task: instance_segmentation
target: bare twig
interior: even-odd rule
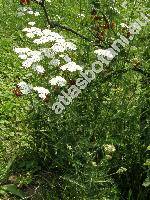
[[[59,24],[58,22],[51,20],[50,20],[45,4],[45,0],[40,1],[42,2],[38,2],[35,0],[33,0],[34,2],[39,4],[42,8],[44,12],[46,19],[47,22],[50,27],[53,28],[57,27],[68,31],[74,34],[87,41],[91,42],[91,40],[83,35],[79,33],[71,28],[67,26]]]

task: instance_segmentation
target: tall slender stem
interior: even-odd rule
[[[40,4],[43,9],[45,15],[48,25],[50,25],[51,28],[57,27],[68,31],[76,35],[85,40],[90,41],[92,41],[90,39],[81,34],[69,27],[64,25],[62,25],[55,21],[53,21],[49,19],[49,14],[48,16],[47,10],[44,3],[43,3],[41,4]]]

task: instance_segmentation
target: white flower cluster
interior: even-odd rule
[[[50,42],[55,42],[50,49],[52,49],[50,50],[56,53],[63,52],[67,50],[76,50],[76,45],[71,42],[66,42],[64,38],[64,37],[59,34],[48,29],[44,29],[43,31],[40,29],[35,27],[31,27],[29,28],[25,28],[24,27],[23,32],[26,32],[26,36],[30,38],[34,38],[35,36],[39,36],[39,38],[33,40],[33,43],[40,44],[44,44]]]
[[[28,28],[25,28],[21,31],[26,32],[27,32],[26,35],[26,36],[30,38],[34,38],[36,36],[41,36],[42,34],[42,33],[41,29],[40,29],[36,27],[32,27]]]
[[[53,42],[59,39],[62,39],[62,35],[61,37],[58,33],[52,32],[48,35],[44,34],[44,31],[43,34],[40,38],[34,40],[33,42],[39,45],[40,44],[44,44],[49,42]]]
[[[33,87],[33,90],[38,92],[40,98],[44,99],[42,100],[46,99],[47,95],[50,93],[49,90],[43,87]]]
[[[31,92],[32,88],[33,87],[29,85],[25,82],[23,81],[17,84],[17,85],[19,88],[22,94],[29,94]]]
[[[17,84],[17,85],[20,90],[22,94],[27,94],[31,93],[32,90],[36,91],[37,92],[38,92],[39,97],[44,100],[45,100],[48,94],[50,93],[49,90],[43,87],[33,87],[25,82],[23,81]]]
[[[72,72],[78,71],[82,71],[83,70],[81,66],[78,65],[74,62],[68,62],[68,63],[60,67],[61,70],[65,71],[66,70]]]
[[[114,57],[113,53],[109,50],[111,49],[106,49],[104,50],[102,49],[98,49],[93,52],[96,53],[98,57],[99,56],[102,55],[108,58],[109,59],[113,59]]]
[[[63,39],[58,41],[51,47],[52,51],[54,51],[56,53],[62,52],[61,53],[67,50],[76,50],[76,45],[71,42],[67,42]]]
[[[63,77],[59,76],[55,76],[57,77],[51,79],[49,82],[50,84],[55,86],[56,85],[60,86],[61,87],[66,85],[66,81]]]
[[[41,65],[41,61],[46,57],[50,59],[51,59],[49,63],[50,66],[60,66],[59,69],[63,71],[75,72],[76,71],[82,71],[82,67],[73,62],[69,55],[65,52],[68,51],[75,51],[76,49],[76,45],[71,42],[65,40],[65,38],[59,34],[48,29],[41,30],[41,29],[34,26],[36,22],[32,21],[27,23],[30,26],[25,28],[21,31],[25,32],[27,37],[33,39],[33,43],[37,44],[37,45],[49,43],[51,47],[39,48],[37,49],[39,50],[32,50],[28,48],[14,48],[15,53],[17,53],[19,58],[23,60],[22,65],[22,67],[27,68],[33,67],[32,68],[33,70],[37,72],[37,74],[44,74],[45,70],[43,66]],[[44,100],[50,92],[49,90],[43,87],[36,87],[30,86],[24,82],[22,82],[18,84],[18,86],[23,94],[26,94],[32,91],[36,91],[38,94],[40,98]],[[53,77],[49,80],[49,84],[52,86],[57,86],[61,87],[66,86],[67,82],[63,77],[58,75],[59,76]],[[23,7],[19,11],[25,12],[29,14],[36,14],[31,10],[33,9]],[[62,61],[63,65],[61,67],[61,63]],[[66,64],[63,63],[66,62]]]
[[[43,74],[45,71],[44,67],[40,65],[37,65],[33,66],[33,69],[39,74]]]
[[[114,153],[116,150],[115,146],[111,144],[104,144],[103,146],[105,153],[109,155],[110,154]]]
[[[28,68],[32,66],[34,62],[35,63],[36,63],[42,60],[43,58],[42,52],[35,50],[37,51],[33,51],[28,48],[14,48],[14,50],[18,55],[19,53],[19,58],[23,59],[24,60],[22,64],[23,67]]]
[[[20,17],[25,15],[26,14],[35,15],[33,16],[38,16],[41,14],[37,11],[34,12],[32,9],[33,8],[28,7],[24,7],[22,6],[18,8],[18,11],[17,16],[21,16]]]

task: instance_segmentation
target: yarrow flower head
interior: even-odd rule
[[[62,77],[61,76],[57,76],[53,78],[48,82],[52,85],[55,86],[57,85],[61,87],[66,85],[67,81]]]
[[[58,41],[56,42],[64,40],[65,41],[63,37],[64,36],[59,35],[58,33],[52,32],[52,31],[48,29],[44,29],[40,34],[39,36],[42,36],[39,38],[34,40],[33,42],[37,44],[44,44],[48,42],[55,42]]]
[[[98,56],[102,55],[110,59],[113,59],[114,57],[113,53],[109,50],[111,49],[104,49],[106,50],[100,49],[96,50],[93,52],[97,54],[97,56]]]
[[[18,55],[19,53],[19,57],[24,60],[22,64],[23,67],[28,68],[32,66],[32,64],[40,61],[43,59],[43,56],[41,51],[33,51],[28,48],[14,48],[14,50]]]
[[[111,154],[115,152],[116,150],[115,146],[111,144],[106,144],[104,145],[103,146],[104,150],[106,154]]]
[[[32,26],[34,27],[26,28],[25,28],[21,31],[26,32],[27,32],[27,34],[31,34],[35,36],[42,36],[43,34],[42,35],[42,30],[39,28]],[[27,35],[27,36],[28,36],[29,35]]]
[[[37,65],[33,66],[33,69],[39,74],[43,74],[45,71],[44,67],[40,65]]]
[[[83,70],[81,66],[78,65],[74,62],[70,62],[60,67],[60,69],[64,71],[67,70],[71,72],[78,71],[82,71]]]
[[[67,42],[63,39],[64,40],[61,40],[56,43],[51,47],[52,51],[57,52],[55,53],[62,52],[63,52],[67,50],[76,50],[76,45],[71,42]]]
[[[39,97],[44,100],[45,100],[48,94],[50,93],[49,90],[43,87],[33,87],[33,90],[38,92]]]
[[[22,94],[29,94],[31,92],[32,88],[31,86],[26,83],[26,82],[23,81],[17,84],[17,85],[19,88]]]

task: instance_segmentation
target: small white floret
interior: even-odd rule
[[[35,12],[34,14],[35,16],[39,16],[41,14],[39,12]]]
[[[35,25],[35,22],[29,22],[28,25],[33,26]]]

